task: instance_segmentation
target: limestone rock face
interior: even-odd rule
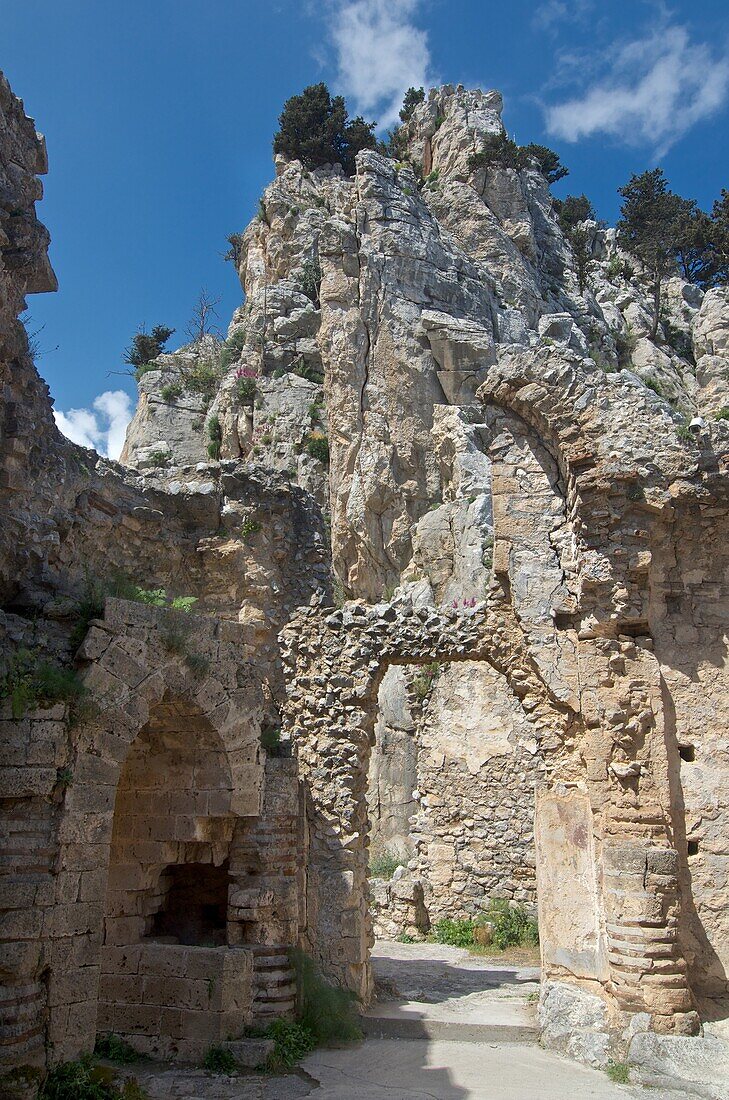
[[[504,132],[502,120],[503,101],[499,91],[466,90],[461,86],[448,85],[431,91],[423,104],[417,107],[410,125],[412,152],[422,164],[425,175],[435,170],[455,176],[460,173],[464,179],[468,174],[468,158],[478,146],[479,139]]]
[[[178,370],[165,370],[166,363],[172,358],[164,356],[158,361],[160,369],[146,372],[138,383],[139,395],[136,413],[128,428],[124,446],[120,458],[120,463],[141,468],[149,468],[163,466],[174,460],[175,465],[190,465],[208,460],[203,429],[205,410],[202,398],[198,395],[181,390]],[[167,390],[175,387],[175,396],[166,398]]]
[[[503,133],[501,95],[450,86],[432,90],[403,128],[406,159],[396,163],[368,150],[359,155],[356,176],[347,179],[338,167],[306,171],[299,162],[277,158],[276,177],[262,196],[259,213],[240,239],[237,260],[246,301],[232,319],[215,387],[198,415],[198,402],[185,393],[169,409],[162,409],[163,376],[142,379],[138,414],[130,427],[125,459],[138,464],[169,450],[168,469],[206,454],[211,417],[221,421],[220,455],[274,468],[316,495],[331,510],[333,566],[346,594],[375,599],[416,570],[425,541],[415,534],[422,519],[445,496],[437,461],[439,409],[451,409],[467,425],[478,388],[511,345],[561,347],[610,371],[625,367],[687,418],[698,412],[700,391],[714,394],[722,368],[707,358],[696,378],[688,359],[693,322],[701,305],[702,293],[676,277],[665,288],[668,317],[655,342],[647,339],[651,314],[648,282],[617,246],[614,231],[586,222],[592,257],[585,288],[580,289],[570,246],[559,226],[548,185],[537,168],[470,168],[469,159],[489,135]],[[326,435],[331,458],[329,474],[309,454],[310,440]],[[422,166],[424,183],[417,180],[409,161]],[[313,386],[309,402],[297,378]],[[439,542],[438,521],[426,521]]]
[[[698,400],[700,411],[706,415],[715,415],[723,409],[729,407],[729,371],[727,367],[727,354],[729,350],[729,289],[723,287],[709,290],[696,317],[693,332],[694,353],[696,358],[696,379],[699,387]]]

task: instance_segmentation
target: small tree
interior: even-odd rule
[[[554,199],[554,206],[562,232],[568,233],[582,222],[589,220],[597,220],[596,213],[592,204],[585,194],[577,196],[567,196],[564,200]]]
[[[425,92],[423,86],[417,89],[411,86],[408,89],[405,95],[403,105],[399,113],[400,120],[404,123],[410,119],[416,106],[425,100]]]
[[[538,167],[548,184],[552,185],[569,174],[569,170],[561,163],[559,155],[547,147],[537,144],[530,144],[521,148],[522,155],[529,160],[535,161]]]
[[[343,97],[332,97],[325,83],[305,87],[303,93],[288,98],[279,119],[279,129],[274,137],[273,145],[274,153],[279,153],[290,159],[299,159],[308,169],[327,164],[341,164],[346,174],[354,174],[356,154],[363,148],[376,148],[375,123],[366,123],[360,116],[350,122]]]
[[[204,287],[200,293],[185,331],[192,344],[199,345],[206,336],[215,332],[216,327],[212,319],[218,317],[216,308],[221,302],[221,297],[213,298]]]
[[[376,123],[366,123],[362,116],[357,116],[348,123],[345,130],[345,139],[346,151],[344,159],[341,163],[346,174],[351,175],[356,172],[356,154],[363,149],[381,149],[381,144],[377,140],[374,134]]]
[[[722,189],[720,198],[714,202],[711,217],[714,260],[713,280],[715,284],[724,285],[729,284],[729,191]]]
[[[165,345],[175,330],[163,325],[156,325],[148,334],[143,326],[135,335],[124,353],[124,362],[134,367],[134,373],[138,381],[147,364],[163,353]]]
[[[675,272],[682,221],[686,216],[684,200],[670,191],[661,168],[631,176],[630,180],[619,192],[624,200],[618,225],[618,240],[625,249],[639,260],[649,274],[652,282],[653,313],[649,339],[655,339],[661,318],[662,288],[664,279]]]
[[[382,154],[394,160],[400,161],[404,158],[407,148],[408,143],[406,127],[401,125],[387,131],[387,140],[383,144]]]
[[[307,295],[315,305],[316,309],[320,309],[320,300],[319,295],[322,279],[322,273],[318,256],[304,261],[300,275],[297,280],[302,292]]]
[[[239,267],[242,254],[242,244],[243,238],[241,234],[233,233],[226,238],[228,242],[229,246],[223,257],[226,262],[231,262],[236,269]]]
[[[483,168],[495,167],[520,169],[526,167],[528,162],[521,148],[503,132],[486,135],[483,139],[481,150],[470,155],[468,159],[468,167],[471,172]]]
[[[580,294],[584,294],[587,284],[587,277],[592,261],[592,257],[589,245],[589,234],[583,225],[577,225],[569,232],[568,237],[573,253]]]
[[[681,199],[681,205],[677,229],[677,259],[679,267],[686,281],[696,284],[706,289],[714,283],[716,272],[716,254],[714,236],[714,225],[710,216],[698,208],[694,200]]]

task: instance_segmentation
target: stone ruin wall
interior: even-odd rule
[[[650,526],[661,509],[630,491],[633,471],[602,473],[597,453],[586,463],[585,445],[568,419],[554,393],[541,386],[539,402],[551,436],[564,432],[567,502],[576,501],[570,527],[581,530],[581,505],[595,515],[590,499],[613,490],[614,505],[603,512],[604,533],[592,531],[595,546],[615,546],[622,577],[618,615],[612,600],[615,572],[603,572],[598,549],[589,564],[597,583],[582,604],[595,626],[575,630],[564,624],[566,658],[558,669],[567,688],[576,670],[580,687],[577,713],[546,687],[544,666],[521,622],[517,629],[530,653],[526,666],[510,670],[510,683],[532,720],[538,718],[534,733],[546,758],[547,782],[538,795],[537,874],[542,883],[540,912],[546,977],[563,979],[568,972],[584,989],[599,993],[624,1012],[646,1011],[657,1030],[693,1029],[697,1019],[687,981],[695,972],[698,991],[706,975],[704,958],[684,959],[685,921],[690,903],[682,911],[679,894],[688,852],[676,849],[673,745],[647,615],[647,593],[639,588],[648,560],[622,552],[637,535],[644,556],[652,535],[633,526],[639,513]],[[309,898],[310,920],[324,932],[318,946],[332,967],[356,988],[367,990],[368,919],[356,900],[366,855],[359,831],[364,825],[368,748],[372,720],[366,717],[377,681],[363,684],[366,636],[374,662],[421,663],[468,655],[479,615],[454,609],[457,644],[449,624],[438,622],[432,609],[413,607],[414,627],[392,615],[383,604],[364,619],[328,617],[333,629],[354,633],[341,644],[316,630],[307,647],[301,628],[287,634],[289,668],[298,675],[288,714],[292,727],[308,744],[299,755],[305,775],[317,776],[311,749],[319,759],[355,751],[356,772],[338,772],[343,796],[319,780],[312,819],[312,864],[339,858],[328,842],[323,850],[315,833],[343,832],[343,890],[335,899]],[[495,508],[494,575],[503,586],[519,543],[519,519],[510,523],[510,510]],[[338,720],[324,701],[310,698],[314,684],[327,681],[326,645],[336,665],[336,679],[348,697],[362,701],[346,708]],[[492,395],[515,410],[533,385],[523,377],[520,370],[494,378]],[[617,638],[601,637],[596,628],[602,575],[612,596],[606,607],[619,622]],[[535,675],[547,692],[541,716],[526,684]],[[494,585],[490,602],[499,622],[508,619],[507,606]],[[577,365],[554,372],[558,381],[579,388]],[[642,440],[635,434],[623,444],[626,457],[638,455]],[[332,923],[339,923],[342,946],[332,953]],[[548,1033],[552,988],[547,980],[544,998]],[[513,636],[508,650],[512,663],[520,645]],[[591,409],[582,428],[587,436],[594,413]],[[582,896],[574,895],[573,875],[581,882]],[[359,657],[360,665],[342,659],[346,652]],[[621,528],[619,539],[609,539],[610,528]],[[313,681],[307,671],[311,661],[318,672]]]
[[[97,1029],[110,1023],[146,1050],[197,1058],[213,1042],[292,1009],[295,990],[282,944],[296,944],[300,922],[302,843],[299,787],[293,760],[268,757],[261,746],[261,728],[278,723],[283,686],[276,634],[294,608],[330,588],[325,530],[318,501],[274,472],[208,462],[176,469],[176,485],[152,474],[137,474],[68,442],[55,429],[46,387],[37,376],[20,316],[26,295],[56,287],[46,254],[48,235],[33,211],[42,190],[35,174],[45,171],[44,144],[5,82],[0,84],[2,197],[0,252],[0,374],[4,394],[0,434],[0,492],[4,520],[0,542],[0,655],[25,646],[54,662],[67,662],[79,605],[91,580],[119,574],[141,586],[198,598],[192,616],[107,600],[105,618],[95,621],[75,659],[88,693],[79,716],[62,705],[13,717],[8,699],[1,700],[0,826],[6,858],[0,879],[3,1064],[39,1066],[92,1048]],[[165,869],[179,862],[219,867],[228,861],[226,948],[150,941],[150,924],[165,895]],[[218,770],[191,765],[187,811],[178,810],[184,791],[154,790],[146,806],[159,812],[119,823],[131,796],[118,777],[147,739],[149,769],[158,758],[152,740],[186,744],[204,729],[217,745]],[[252,521],[258,528],[253,539],[244,529]],[[157,779],[170,781],[166,765]]]
[[[265,978],[269,958],[279,958],[282,944],[296,943],[299,936],[302,838],[298,783],[293,760],[266,758],[259,737],[267,708],[259,669],[240,657],[245,630],[242,626],[109,600],[105,618],[92,626],[80,653],[92,713],[71,726],[64,705],[14,721],[5,711],[0,726],[12,753],[4,772],[16,778],[12,796],[3,801],[3,827],[11,859],[2,884],[4,934],[13,947],[5,956],[4,1028],[16,1060],[31,1064],[48,1053],[55,1061],[92,1047],[98,1030],[114,1030],[148,1053],[199,1058],[211,1043],[242,1035],[244,1027],[293,1008],[290,972],[270,984]],[[216,869],[222,876],[223,922],[218,931],[167,929],[158,923],[170,888],[170,869],[189,866]],[[168,650],[172,630],[190,638],[185,652]],[[197,902],[189,896],[183,908],[192,912]]]
[[[290,1009],[292,990],[280,947],[299,941],[337,978],[368,997],[372,916],[367,903],[368,772],[397,789],[381,827],[408,844],[427,919],[473,912],[493,894],[531,901],[539,884],[545,1041],[581,1053],[577,1015],[613,1041],[632,1014],[644,1012],[656,1031],[688,1031],[723,1014],[728,972],[726,670],[726,427],[713,422],[689,445],[676,434],[677,410],[710,414],[727,403],[729,297],[673,283],[669,296],[674,322],[694,338],[697,368],[644,338],[645,297],[638,280],[616,287],[605,274],[615,237],[595,228],[592,294],[582,297],[540,173],[493,170],[471,176],[465,165],[475,138],[500,129],[500,96],[447,88],[431,93],[410,124],[411,148],[441,179],[419,193],[410,170],[365,152],[353,180],[280,162],[258,218],[245,233],[240,260],[247,298],[230,327],[244,333],[239,365],[258,372],[259,399],[242,407],[229,374],[207,411],[184,401],[172,411],[158,391],[180,368],[176,352],[143,379],[140,407],[127,439],[127,470],[60,439],[17,318],[26,293],[53,288],[44,232],[33,213],[45,160],[32,123],[3,84],[1,290],[3,412],[0,491],[9,522],[0,538],[0,650],[30,641],[54,658],[69,659],[69,632],[86,575],[118,569],[141,585],[199,597],[186,651],[178,652],[179,615],[111,600],[77,656],[96,712],[72,728],[63,707],[14,720],[3,703],[2,827],[12,856],[2,887],[4,1034],[15,1063],[43,1063],[89,1048],[99,1024],[113,1026],[148,1051],[194,1055],[239,1025]],[[151,940],[180,861],[229,870],[224,943],[218,947]],[[170,812],[149,819],[120,778],[144,758],[144,774],[159,775],[159,746],[187,746],[191,730],[215,747],[208,775],[190,754],[186,811],[173,814],[173,792],[149,794]],[[282,709],[296,758],[266,760],[259,733]],[[630,372],[604,373],[588,353],[611,355],[628,322],[638,335]],[[222,462],[200,459],[200,424],[215,413],[223,425]],[[324,269],[319,304],[302,293],[296,272],[314,255]],[[328,478],[302,444],[324,426],[333,456]],[[396,764],[376,760],[386,727],[414,749]],[[331,608],[326,509],[331,509],[331,555],[348,604]],[[420,903],[410,886],[384,900],[402,923]],[[401,707],[397,697],[436,663],[441,671]],[[657,378],[675,400],[672,408],[640,381]],[[324,374],[323,385],[288,372],[295,363]],[[149,460],[162,443],[171,457],[164,471]]]
[[[420,691],[429,690],[422,702],[413,696],[414,709],[426,704],[408,729],[386,727],[388,769],[383,772],[381,751],[383,690],[379,694],[380,711],[368,777],[371,854],[390,853],[406,865],[407,873],[398,870],[393,881],[372,883],[373,930],[377,936],[424,933],[439,919],[477,916],[492,898],[508,898],[535,910],[536,902],[534,831],[535,792],[543,777],[543,762],[532,730],[518,702],[498,674],[481,662],[442,665],[429,685],[430,673],[415,669],[409,677]],[[393,790],[403,799],[393,807],[386,800]],[[402,668],[387,670],[385,681],[394,673],[404,679]],[[403,789],[401,779],[403,773],[411,782]]]

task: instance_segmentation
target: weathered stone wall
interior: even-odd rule
[[[543,766],[534,732],[516,697],[487,663],[466,662],[409,671],[411,727],[388,750],[397,752],[405,738],[411,753],[382,773],[381,710],[376,727],[368,780],[371,853],[387,852],[407,865],[408,878],[420,884],[429,922],[477,915],[491,898],[508,898],[531,907],[536,903],[534,828],[535,788],[543,782]],[[399,919],[385,906],[374,927],[393,930]],[[393,789],[410,798],[393,815],[387,798]],[[407,926],[414,922],[408,905],[398,911]],[[393,674],[405,675],[407,668],[389,668],[382,685]],[[397,907],[401,899],[404,883],[392,898]],[[399,786],[406,775],[411,781],[406,791]]]
[[[587,797],[592,818],[588,834],[577,825],[567,834],[589,857],[599,898],[583,923],[576,921],[571,944],[565,926],[546,941],[543,961],[547,977],[585,982],[623,1011],[649,1011],[656,1030],[691,1029],[697,1024],[680,933],[682,864],[687,855],[675,830],[671,723],[651,632],[648,580],[663,521],[674,514],[677,478],[682,474],[687,503],[697,491],[712,493],[719,504],[724,484],[713,472],[725,464],[726,442],[721,426],[692,446],[673,439],[659,408],[642,407],[640,418],[621,404],[613,408],[607,395],[612,381],[562,352],[550,353],[552,373],[542,372],[537,358],[519,353],[504,358],[482,389],[481,396],[523,419],[525,433],[534,433],[533,454],[544,448],[556,472],[550,475],[555,506],[553,554],[572,563],[569,590],[557,584],[549,588],[550,640],[541,606],[519,594],[519,574],[532,530],[539,531],[514,504],[521,501],[522,472],[496,440],[491,452],[494,465],[495,576],[486,611],[502,626],[516,613],[508,644],[512,662],[523,645],[528,665],[515,668],[488,657],[504,673],[531,720],[546,767],[546,787],[575,804]],[[341,832],[340,865],[351,869],[350,886],[334,904],[347,915],[346,949],[335,956],[319,942],[329,968],[366,990],[367,923],[356,902],[360,862],[352,853],[363,825],[364,774],[373,687],[360,682],[348,654],[370,661],[365,677],[394,660],[426,663],[449,656],[449,632],[444,623],[434,638],[435,609],[412,607],[413,620],[398,621],[397,600],[394,607],[329,616],[304,642],[287,630],[286,662],[297,677],[287,711],[292,730],[300,736],[303,773],[317,794],[312,819],[312,862],[337,860],[331,843],[323,847],[315,832],[331,835],[333,811]],[[310,753],[315,745],[317,753],[349,760],[344,799],[324,783]],[[560,849],[545,821],[541,835],[542,881],[558,881]],[[314,883],[310,915],[330,943],[335,916]],[[304,695],[321,680],[332,686],[326,701],[328,735],[322,727],[325,703]],[[539,715],[525,680],[536,675],[542,685],[544,713]],[[478,642],[466,633],[465,657],[490,651]],[[359,700],[337,716],[338,698]],[[576,724],[567,734],[562,723],[569,713]],[[543,898],[547,928],[553,899]],[[421,621],[424,634],[420,638],[409,623]],[[341,643],[327,632],[345,630]],[[311,680],[311,662],[318,666],[318,679]],[[693,900],[687,895],[683,912],[690,912]],[[329,677],[324,652],[333,663]],[[349,744],[335,748],[338,736]]]
[[[48,170],[44,141],[0,72],[0,394],[2,398],[2,416],[0,420],[0,502],[4,518],[0,535],[0,593],[5,596],[17,572],[23,569],[28,558],[42,559],[50,528],[34,518],[31,500],[47,491],[49,476],[46,458],[57,450],[60,438],[53,421],[47,388],[35,372],[24,326],[18,319],[25,306],[26,294],[56,290],[56,282],[47,254],[49,234],[36,217],[35,202],[42,197],[42,185],[38,177]]]
[[[534,730],[519,702],[503,680],[488,664],[465,662],[451,667],[449,677],[436,676],[420,733],[418,792],[418,808],[411,832],[416,846],[414,874],[424,883],[426,903],[431,922],[443,917],[476,915],[490,898],[503,897],[533,905],[536,893],[533,825],[535,788],[541,781],[543,767]]]
[[[18,839],[10,848],[2,886],[4,936],[12,947],[6,955],[4,1021],[12,1060],[25,1063],[69,1057],[92,1047],[97,1028],[109,1027],[138,1041],[145,1050],[198,1056],[210,1042],[240,1031],[254,1016],[255,949],[274,929],[284,943],[296,943],[300,918],[298,889],[302,842],[297,779],[288,761],[272,762],[272,789],[267,792],[259,730],[267,712],[262,673],[243,657],[246,626],[118,601],[108,601],[105,620],[93,624],[80,651],[87,696],[78,724],[72,725],[63,707],[16,722],[5,703],[2,724],[6,743],[15,744],[15,767],[4,769],[5,791],[12,795],[15,812],[4,813],[4,828]],[[217,957],[207,948],[166,952],[145,947],[163,898],[162,878],[168,868],[191,863],[219,865],[230,859],[228,922]],[[257,834],[257,858],[273,879],[257,881],[238,836],[250,835],[265,807],[269,822]],[[200,1004],[196,988],[181,989],[179,966],[190,963],[201,985],[221,979],[215,1000]],[[273,922],[261,887],[278,887]],[[106,994],[98,1011],[99,984]],[[219,957],[233,951],[229,963]]]
[[[725,849],[729,824],[729,668],[725,623],[729,614],[728,559],[729,510],[723,497],[712,502],[707,513],[697,502],[679,498],[661,530],[652,568],[650,621],[664,685],[674,828],[682,857],[681,873],[683,888],[690,901],[683,914],[682,939],[698,996],[724,999],[729,993],[729,916],[724,900],[729,890],[729,858]]]
[[[370,823],[370,856],[375,858],[387,855],[406,861],[411,857],[413,849],[410,820],[417,807],[419,741],[416,722],[409,704],[407,670],[401,667],[391,667],[386,671],[378,692],[377,713],[367,786],[367,795]]]

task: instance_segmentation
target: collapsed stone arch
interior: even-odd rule
[[[680,930],[683,910],[691,905],[690,895],[681,899],[688,877],[682,865],[681,825],[674,812],[677,756],[671,731],[672,705],[664,677],[666,669],[653,636],[652,593],[658,579],[654,554],[675,514],[676,494],[671,482],[686,461],[664,414],[649,403],[638,386],[632,403],[609,393],[612,381],[563,349],[539,349],[530,358],[506,352],[479,391],[480,400],[517,415],[545,445],[560,469],[577,564],[572,615],[580,713],[585,730],[580,751],[584,765],[584,783],[602,842],[600,855],[609,964],[605,988],[623,1010],[650,1012],[655,1029],[694,1033],[698,1025]]]
[[[699,1026],[677,933],[679,908],[678,863],[670,817],[661,676],[646,625],[645,532],[635,529],[635,472],[601,454],[613,441],[595,411],[595,392],[571,363],[554,363],[549,384],[537,384],[521,371],[496,368],[479,395],[530,427],[558,465],[578,565],[573,605],[565,617],[574,647],[574,697],[556,696],[542,677],[509,597],[508,584],[492,586],[486,603],[468,610],[419,608],[403,600],[368,607],[357,603],[328,614],[314,606],[301,613],[282,634],[289,695],[286,716],[307,790],[310,834],[308,897],[308,943],[327,971],[366,999],[370,994],[365,862],[367,815],[364,790],[377,687],[387,665],[487,659],[506,679],[528,713],[548,762],[546,789],[540,793],[537,827],[538,869],[545,977],[600,996],[606,1026],[617,1026],[625,1013],[647,1011],[655,1030],[693,1032]],[[559,913],[575,907],[576,895],[564,887],[570,876],[593,885],[577,931]],[[496,515],[494,573],[508,579],[508,538]],[[501,515],[508,516],[508,492]]]
[[[324,616],[315,607],[303,613],[284,633],[284,658],[291,672],[285,718],[298,748],[299,769],[307,784],[310,818],[308,931],[309,945],[328,970],[366,999],[371,994],[367,957],[370,944],[366,902],[367,817],[366,792],[368,759],[372,741],[378,688],[388,666],[484,660],[502,674],[529,716],[538,739],[556,753],[575,739],[575,714],[548,693],[522,643],[518,628],[483,605],[461,610],[414,607],[405,601],[368,607],[357,604]]]

